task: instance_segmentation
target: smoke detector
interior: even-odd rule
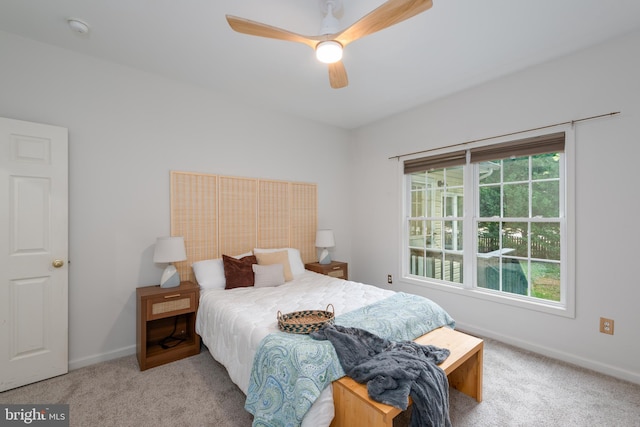
[[[87,34],[89,31],[89,25],[81,20],[73,18],[68,18],[67,22],[70,28],[75,32],[82,34]]]

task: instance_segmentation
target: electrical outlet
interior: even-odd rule
[[[387,277],[387,280],[388,284],[392,284],[393,283],[392,276],[390,273]]]
[[[614,333],[614,320],[601,317],[600,320],[600,331],[601,333],[613,335]]]

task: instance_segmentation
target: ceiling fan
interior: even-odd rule
[[[432,7],[432,0],[389,0],[344,30],[338,30],[338,22],[333,13],[341,8],[341,0],[320,0],[321,7],[326,14],[323,20],[319,36],[308,36],[302,35],[262,23],[226,14],[226,19],[233,30],[245,34],[306,44],[315,50],[319,60],[328,64],[329,77],[331,88],[345,88],[348,84],[347,74],[342,59],[342,50],[349,44],[361,38],[394,25],[412,17]]]

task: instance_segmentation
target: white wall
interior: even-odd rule
[[[135,287],[158,283],[162,269],[151,261],[156,237],[169,234],[169,170],[179,170],[318,183],[319,192],[319,227],[334,228],[337,240],[334,258],[350,260],[349,221],[342,208],[348,201],[347,132],[295,118],[240,106],[200,89],[0,32],[0,116],[67,127],[70,135],[70,262],[69,297],[70,367],[74,368],[121,355],[135,353]]]
[[[349,274],[353,279],[386,287],[386,275],[392,273],[397,280],[389,288],[422,294],[440,303],[452,314],[461,328],[640,383],[640,309],[640,280],[638,276],[640,233],[636,218],[640,209],[637,174],[640,147],[640,32],[451,96],[361,129],[354,136],[352,147],[353,187],[352,210],[353,250]],[[394,155],[472,140],[620,110],[621,115],[576,124],[576,314],[574,319],[527,310],[429,288],[413,286],[398,280],[401,222],[399,168],[403,162],[387,159]],[[615,319],[615,336],[599,334],[599,316]]]

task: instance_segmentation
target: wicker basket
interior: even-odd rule
[[[333,324],[335,318],[333,305],[330,303],[325,311],[319,310],[310,310],[300,311],[282,314],[279,310],[277,314],[279,329],[285,332],[300,334],[308,334],[317,330],[326,324]],[[331,307],[331,311],[329,311],[329,307]]]

